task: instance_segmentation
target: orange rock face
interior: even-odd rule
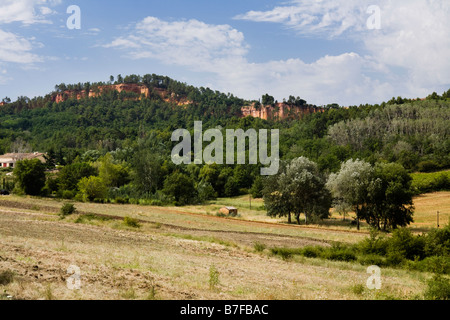
[[[128,92],[133,92],[139,95],[143,95],[148,98],[150,95],[149,89],[146,86],[134,84],[119,84],[117,85],[110,85],[100,86],[89,91],[89,98],[97,97],[108,91],[118,91],[119,94],[123,91]],[[59,93],[54,96],[54,102],[59,103],[67,100],[70,98],[74,98],[78,100],[82,99],[87,97],[86,91],[84,90],[77,93],[74,91],[66,91],[62,93]]]
[[[266,120],[275,120],[298,119],[304,116],[312,113],[323,112],[324,109],[309,105],[301,106],[292,106],[285,103],[278,103],[275,105],[271,105],[265,106],[261,105],[258,107],[254,104],[242,107],[241,111],[243,117],[251,116],[255,118],[260,118]],[[94,88],[89,91],[88,98],[95,98],[109,91],[126,92],[132,92],[150,99],[151,94],[158,95],[165,101],[186,108],[193,103],[185,98],[177,96],[174,92],[170,94],[167,90],[155,88],[150,91],[148,87],[144,85],[132,84],[119,84],[115,85],[107,85]],[[79,100],[87,97],[87,92],[84,90],[79,92],[71,91],[66,91],[62,93],[58,93],[53,96],[53,101],[59,103],[72,98]]]
[[[302,106],[293,106],[283,103],[279,103],[273,106],[262,106],[256,107],[254,103],[250,106],[246,106],[241,109],[243,117],[251,116],[255,118],[260,118],[266,120],[281,120],[301,118],[304,116],[312,113],[323,112],[323,109],[313,106],[308,105]]]
[[[148,87],[144,85],[132,84],[120,84],[116,85],[110,85],[100,86],[96,88],[92,88],[89,92],[88,97],[93,98],[100,96],[105,93],[111,91],[116,91],[120,94],[122,92],[132,92],[138,94],[139,96],[143,95],[144,97],[149,98],[152,94]],[[170,95],[165,89],[153,88],[153,94],[159,95],[164,101],[174,103],[180,106],[185,106],[193,103],[185,98],[181,98],[177,96],[173,93]],[[60,93],[55,94],[53,97],[53,101],[57,103],[63,102],[71,98],[79,100],[87,97],[86,91],[83,90],[79,92],[71,91],[67,91]]]

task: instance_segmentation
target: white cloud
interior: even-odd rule
[[[118,38],[105,46],[126,50],[126,55],[134,59],[155,59],[167,64],[186,67],[190,70],[209,73],[204,82],[214,83],[215,89],[233,93],[244,98],[255,99],[266,93],[272,94],[279,100],[294,95],[298,95],[312,103],[321,104],[336,102],[344,105],[382,102],[399,95],[412,98],[425,95],[441,87],[450,86],[450,4],[449,0],[411,0],[407,1],[389,0],[330,0],[302,1],[298,0],[265,12],[251,11],[235,18],[261,22],[279,23],[291,29],[300,37],[319,37],[326,41],[330,38],[344,38],[352,40],[356,47],[362,47],[360,52],[349,52],[334,56],[317,57],[316,61],[307,64],[298,56],[279,61],[275,60],[258,63],[248,61],[247,54],[250,49],[242,33],[228,25],[211,25],[196,20],[167,22],[151,16],[136,24],[129,34]],[[369,17],[367,8],[374,4],[381,8],[381,30],[368,30],[366,22]]]
[[[278,6],[271,10],[267,11],[250,11],[244,14],[237,15],[234,19],[258,22],[265,22],[280,23],[295,30],[302,35],[312,35],[316,36],[321,34],[330,37],[337,36],[349,30],[355,29],[360,30],[364,28],[367,17],[365,14],[368,7],[375,0],[351,0],[339,1],[323,0],[309,1],[295,0],[284,6]]]
[[[12,23],[20,23],[24,25],[30,25],[36,23],[52,23],[45,18],[55,12],[48,6],[53,6],[61,3],[61,0],[0,0],[0,26]],[[43,61],[45,59],[32,52],[36,48],[41,48],[45,45],[36,41],[34,37],[27,39],[18,34],[0,29],[0,62],[7,67],[9,63],[15,63],[20,64],[25,68],[32,68],[34,63]]]
[[[155,58],[169,64],[173,64],[185,66],[189,66],[197,70],[210,71],[225,63],[230,63],[233,61],[241,59],[247,52],[248,48],[245,44],[243,34],[228,25],[211,25],[195,20],[169,22],[153,17],[148,17],[138,23],[132,33],[127,36],[117,38],[105,47],[112,47],[124,49],[130,49],[129,53],[133,59],[150,58]]]
[[[41,61],[40,57],[32,53],[32,43],[28,40],[17,35],[13,33],[2,31],[0,28],[0,43],[2,44],[0,47],[0,62],[9,62],[25,64],[29,64]]]
[[[390,90],[389,85],[365,76],[365,71],[376,72],[384,72],[383,68],[369,58],[363,57],[353,52],[336,56],[325,56],[309,64],[297,57],[287,60],[252,63],[246,58],[249,48],[242,33],[228,25],[210,25],[196,20],[167,22],[153,17],[149,17],[138,23],[127,35],[115,39],[104,47],[121,49],[126,52],[126,56],[135,59],[156,59],[166,64],[182,66],[197,72],[206,72],[210,75],[204,80],[214,84],[214,89],[230,92],[247,99],[255,99],[266,93],[271,93],[280,101],[290,95],[299,95],[311,102],[318,104],[326,104],[332,102],[347,103],[363,96],[365,102],[368,98],[379,102],[382,91]]]
[[[53,13],[53,10],[48,7],[61,3],[61,0],[0,0],[0,24],[5,23],[20,22],[25,24],[42,23],[50,23],[50,21],[46,20],[46,16]]]
[[[425,94],[438,87],[450,85],[450,18],[450,2],[446,0],[327,0],[308,1],[295,0],[284,6],[278,6],[268,11],[250,11],[234,18],[251,21],[279,23],[293,30],[301,36],[310,36],[327,38],[347,37],[363,45],[365,54],[372,61],[376,63],[378,71],[385,70],[386,77],[391,77],[391,85],[397,89],[397,94],[414,97],[421,94]],[[368,30],[366,23],[369,16],[366,9],[371,5],[377,5],[381,10],[381,30]],[[402,79],[398,68],[406,75]]]

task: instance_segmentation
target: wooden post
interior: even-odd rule
[[[249,195],[250,209],[251,210],[252,209],[251,202],[252,195],[250,193]]]
[[[437,211],[437,228],[441,227],[440,226],[439,219],[439,211]]]

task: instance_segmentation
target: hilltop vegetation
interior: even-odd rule
[[[48,175],[41,193],[62,198],[101,202],[108,201],[160,204],[171,203],[182,205],[201,202],[223,196],[229,197],[250,192],[259,198],[266,183],[260,176],[260,165],[173,165],[170,156],[174,143],[170,141],[173,130],[184,128],[193,133],[194,121],[203,121],[203,130],[218,128],[225,134],[225,129],[280,129],[280,156],[282,161],[288,163],[303,156],[313,163],[315,175],[320,178],[322,190],[330,174],[339,172],[343,163],[351,159],[360,159],[375,168],[381,168],[377,163],[397,163],[396,172],[433,171],[450,167],[450,90],[441,96],[435,93],[423,100],[397,98],[385,103],[342,108],[335,104],[324,106],[322,112],[307,115],[301,119],[277,121],[242,116],[241,107],[261,101],[248,101],[207,88],[196,88],[169,78],[155,75],[136,76],[132,75],[105,83],[66,85],[57,85],[54,92],[46,96],[32,99],[21,97],[15,102],[4,99],[6,103],[0,109],[0,153],[19,151],[42,151],[47,153],[47,165],[50,170],[57,165],[63,168],[60,172]],[[150,90],[164,90],[168,95],[189,101],[189,105],[181,105],[162,98],[160,94],[150,94],[147,98],[132,92],[107,91],[95,97],[72,98],[56,103],[52,97],[56,94],[70,90],[77,92],[95,90],[104,85],[123,83],[144,85]],[[319,188],[315,195],[327,203],[323,209],[321,202],[313,209],[297,204],[296,218],[306,211],[325,212],[331,201]],[[27,188],[22,182],[4,184],[6,188],[21,193]],[[286,103],[306,105],[305,100],[291,96]],[[443,180],[433,190],[449,189],[448,180]],[[276,102],[267,94],[262,97],[263,104]],[[372,214],[383,210],[373,207],[371,218],[379,227],[380,223]],[[390,176],[391,181],[408,181]]]

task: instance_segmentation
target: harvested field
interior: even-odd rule
[[[4,299],[52,299],[145,299],[186,300],[283,299],[291,300],[302,299],[373,299],[394,298],[406,299],[416,297],[423,293],[425,274],[389,269],[383,270],[383,287],[382,291],[354,290],[367,282],[366,267],[357,264],[309,259],[300,257],[286,261],[270,254],[269,249],[273,247],[299,247],[311,245],[329,246],[333,240],[320,240],[318,234],[328,231],[293,228],[242,221],[237,221],[207,216],[197,216],[194,225],[183,227],[178,213],[168,210],[163,219],[143,214],[141,227],[137,229],[127,227],[119,216],[114,219],[83,219],[80,214],[61,220],[56,214],[41,208],[61,206],[51,200],[40,200],[39,208],[22,209],[9,203],[0,204],[0,272],[11,271],[15,280],[1,287]],[[66,271],[72,264],[81,268],[81,290],[68,290],[66,282],[72,275]],[[209,270],[212,265],[219,271],[219,285],[212,291],[209,284]],[[339,232],[333,238],[362,237],[366,234]],[[263,244],[267,249],[257,253],[253,247],[255,243]],[[91,205],[89,212],[105,210],[103,205]],[[133,207],[121,206],[125,214]]]

